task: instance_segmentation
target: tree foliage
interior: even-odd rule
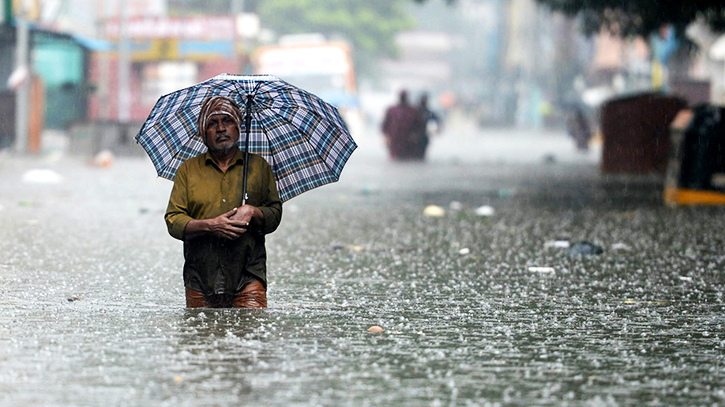
[[[625,37],[630,37],[639,35],[646,36],[658,31],[664,24],[669,24],[675,27],[678,33],[683,33],[685,26],[699,18],[708,23],[715,32],[725,32],[725,1],[721,0],[536,0],[555,11],[559,11],[571,16],[581,16],[585,33],[590,34],[597,33],[602,28],[606,29],[615,34]]]
[[[329,39],[344,39],[352,45],[356,64],[360,69],[365,70],[371,67],[371,61],[382,56],[391,56],[395,54],[394,38],[396,33],[414,27],[414,21],[404,10],[405,1],[395,0],[266,0],[258,3],[258,12],[265,27],[274,30],[277,34],[322,33]]]

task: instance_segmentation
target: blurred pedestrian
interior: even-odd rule
[[[566,125],[568,133],[574,139],[577,150],[584,152],[588,151],[589,142],[592,136],[592,132],[587,118],[582,107],[578,105],[574,105],[569,108],[567,112]]]
[[[422,160],[419,152],[421,143],[421,138],[424,132],[424,120],[419,110],[408,102],[408,94],[406,90],[402,90],[399,94],[399,103],[388,108],[383,121],[382,129],[391,159],[396,160]]]
[[[177,170],[165,217],[168,230],[173,237],[183,241],[185,261],[183,271],[187,307],[232,307],[263,308],[267,305],[266,289],[267,285],[265,235],[274,231],[281,221],[282,207],[270,165],[259,155],[249,154],[247,189],[248,195],[247,203],[242,207],[244,155],[238,147],[242,117],[240,109],[232,99],[220,96],[206,98],[202,106],[197,123],[199,134],[209,150],[186,161]]]
[[[420,160],[425,159],[426,150],[429,143],[431,134],[439,134],[442,128],[442,122],[440,116],[429,108],[428,103],[428,95],[426,91],[421,95],[418,106],[418,109],[422,118],[422,132],[418,140],[415,154]]]

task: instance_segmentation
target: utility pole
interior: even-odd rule
[[[16,53],[15,68],[16,72],[23,72],[25,76],[22,80],[16,92],[15,127],[15,151],[19,153],[26,153],[28,143],[30,83],[29,52],[29,30],[27,18],[27,10],[25,1],[21,1],[16,21]]]
[[[126,0],[121,0],[119,3],[121,9],[119,10],[120,24],[120,29],[118,69],[118,106],[118,121],[121,123],[128,123],[130,119],[130,106],[131,102],[130,85],[130,42],[128,32],[129,9]]]
[[[99,118],[105,122],[111,120],[111,106],[109,94],[110,61],[109,50],[105,50],[100,53],[99,74]],[[106,25],[109,15],[106,0],[101,0],[97,5],[96,14],[96,18],[97,30],[99,37],[106,41],[110,40],[106,33]]]

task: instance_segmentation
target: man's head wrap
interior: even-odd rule
[[[238,129],[241,131],[241,125],[242,115],[240,110],[236,103],[230,98],[222,96],[213,96],[205,99],[202,105],[197,124],[199,135],[206,144],[206,126],[210,117],[216,114],[224,114],[230,116],[235,123]]]

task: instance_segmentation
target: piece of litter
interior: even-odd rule
[[[66,299],[70,302],[79,301],[83,299],[82,297],[77,297],[78,296],[74,297],[70,297]]]
[[[459,254],[464,255],[466,255],[470,253],[470,249],[468,248],[463,248],[459,250]]]
[[[479,207],[475,210],[475,214],[479,216],[489,217],[494,215],[496,210],[492,207],[487,205],[484,205]]]
[[[377,326],[372,326],[367,330],[370,332],[376,333],[383,332],[383,328],[379,326],[375,325]]]
[[[96,154],[93,159],[92,164],[99,167],[107,168],[113,165],[114,160],[114,156],[112,152],[108,150],[103,150]]]
[[[621,250],[630,251],[631,249],[632,248],[628,245],[623,243],[615,243],[611,245],[611,250]]]
[[[554,273],[555,271],[556,270],[552,267],[530,267],[529,266],[528,271],[532,272],[541,273]]]
[[[571,255],[598,255],[603,253],[603,249],[602,247],[592,243],[583,241],[576,243],[570,247],[568,254]]]
[[[175,376],[174,379],[175,382],[178,383],[182,382],[184,380],[183,377],[179,376]]]
[[[570,242],[566,240],[555,240],[551,241],[547,241],[544,243],[544,247],[547,248],[562,248],[566,249],[570,247]]]
[[[640,304],[661,305],[665,305],[669,304],[669,302],[663,301],[640,301],[629,299],[622,301],[623,304]]]
[[[332,248],[334,250],[340,250],[344,248],[345,248],[359,252],[364,250],[363,246],[344,244],[346,245],[333,245]]]
[[[425,208],[423,212],[424,216],[433,217],[441,217],[445,216],[445,211],[442,207],[435,205],[430,205]]]
[[[679,279],[683,281],[692,281],[692,277],[686,276],[679,276]]]
[[[23,174],[22,178],[22,182],[27,183],[57,184],[63,182],[63,177],[59,174],[51,170],[45,169],[34,169],[28,171]]]

